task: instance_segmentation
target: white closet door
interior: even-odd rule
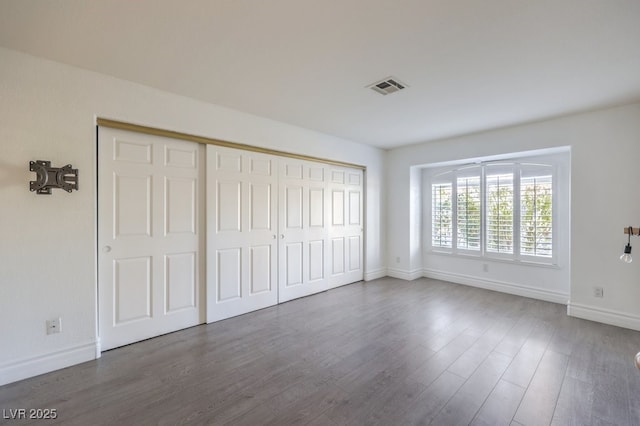
[[[279,298],[279,303],[327,290],[328,286],[328,197],[326,181],[326,168],[322,164],[286,158],[280,158],[279,199]]]
[[[277,304],[277,182],[278,176],[277,157],[246,151],[209,145],[207,152],[207,322],[216,321]]]
[[[330,262],[329,287],[332,288],[362,280],[364,276],[363,257],[363,171],[355,169],[331,167],[328,172],[330,199],[330,221],[329,232]]]
[[[204,252],[201,221],[204,215],[203,206],[203,149],[198,144],[106,128],[99,128],[98,210],[99,214],[98,233],[99,255],[99,331],[102,350],[109,349],[195,325],[204,322],[203,293],[204,295],[202,253]]]

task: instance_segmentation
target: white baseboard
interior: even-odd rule
[[[616,326],[630,329],[640,331],[640,317],[635,315],[627,314],[597,307],[569,302],[567,309],[567,314],[570,316]]]
[[[410,270],[405,270],[393,268],[387,268],[387,275],[391,277],[409,281],[417,279],[423,277],[423,273],[422,269]]]
[[[382,268],[374,270],[365,272],[364,277],[364,281],[371,281],[377,279],[382,278],[387,276],[387,269],[385,268]]]
[[[485,279],[472,276],[428,269],[423,270],[424,277],[446,281],[510,294],[541,300],[562,304],[564,305],[568,303],[569,295],[565,293],[558,292],[532,287],[514,283]]]
[[[32,377],[95,359],[99,349],[96,342],[91,342],[47,354],[16,361],[0,365],[0,386],[20,380]]]

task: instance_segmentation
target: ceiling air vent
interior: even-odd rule
[[[367,87],[383,95],[390,94],[404,89],[408,86],[392,76],[372,84]]]

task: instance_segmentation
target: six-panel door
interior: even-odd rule
[[[202,227],[203,211],[202,147],[198,144],[106,128],[99,128],[99,200],[98,248],[99,252],[99,329],[101,348],[105,350],[198,324],[204,322],[203,296],[204,290],[202,253],[203,249]]]
[[[328,289],[328,194],[326,182],[326,167],[322,164],[306,161],[280,158],[279,199],[279,231],[280,235],[279,254],[279,303],[316,293]]]
[[[207,322],[215,321],[277,304],[277,185],[278,173],[275,157],[252,152],[207,145]]]
[[[331,267],[329,278],[329,287],[332,288],[362,280],[364,275],[363,254],[363,231],[364,227],[363,220],[363,171],[359,170],[339,167],[333,167],[328,170],[329,174],[330,208],[331,213],[329,230],[330,260]]]

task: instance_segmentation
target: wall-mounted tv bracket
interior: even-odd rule
[[[30,161],[30,166],[29,170],[36,173],[36,181],[30,181],[30,191],[40,194],[51,194],[51,188],[60,188],[70,193],[73,190],[78,190],[78,169],[73,169],[71,164],[58,168],[51,167],[51,161],[46,161],[39,160],[35,161]]]

